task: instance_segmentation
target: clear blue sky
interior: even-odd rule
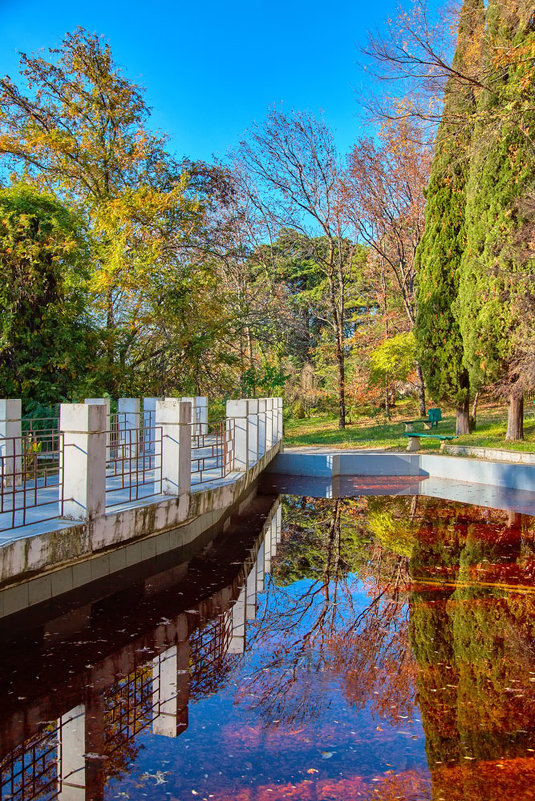
[[[345,153],[361,131],[356,91],[366,88],[366,74],[359,69],[358,43],[365,43],[367,31],[380,25],[398,7],[398,0],[320,0],[248,0],[206,0],[197,3],[180,0],[127,1],[119,0],[0,0],[0,72],[17,78],[18,51],[30,52],[53,46],[78,25],[106,37],[116,61],[128,77],[146,88],[154,127],[169,133],[172,149],[178,156],[209,160],[213,154],[221,158],[236,145],[251,122],[262,119],[268,106],[282,103],[284,108],[323,112],[327,123],[335,130],[338,147]]]

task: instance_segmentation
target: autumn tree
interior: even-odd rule
[[[303,112],[286,113],[272,110],[263,124],[252,126],[248,140],[241,143],[239,157],[243,169],[253,180],[259,209],[271,229],[292,228],[307,239],[310,247],[310,258],[314,260],[324,277],[328,312],[325,323],[331,333],[337,370],[338,417],[340,429],[346,426],[346,296],[348,277],[351,267],[354,249],[346,234],[347,228],[340,192],[341,169],[332,134],[323,121]]]
[[[107,362],[105,384],[109,391],[117,391],[130,350],[138,339],[151,298],[152,283],[191,239],[202,221],[203,207],[196,193],[190,191],[190,176],[165,152],[165,140],[149,131],[147,125],[149,113],[141,89],[126,78],[114,63],[110,49],[99,37],[79,29],[67,35],[59,47],[50,50],[50,60],[40,56],[21,54],[21,71],[27,87],[22,88],[8,77],[0,80],[0,149],[6,168],[12,167],[37,185],[52,191],[78,207],[87,217],[91,234],[94,265],[91,284],[95,301],[94,312],[103,333],[103,344]]]
[[[465,224],[466,186],[471,154],[473,123],[476,101],[474,86],[471,82],[461,86],[451,77],[445,89],[444,120],[438,130],[430,179],[426,192],[425,229],[416,254],[417,286],[417,313],[415,331],[418,344],[418,355],[429,391],[436,402],[450,402],[456,406],[456,435],[469,434],[469,374],[464,362],[463,340],[455,312],[455,305],[458,294],[461,259],[466,245]],[[482,0],[465,0],[460,17],[458,40],[452,68],[463,74],[478,66],[483,35],[484,9]]]
[[[355,235],[367,244],[375,257],[376,270],[383,274],[383,283],[386,289],[385,273],[387,273],[402,306],[405,318],[404,330],[412,332],[416,319],[415,276],[415,254],[424,228],[424,189],[429,175],[430,153],[422,132],[414,125],[401,118],[394,123],[383,126],[378,143],[371,139],[361,139],[351,152],[344,184],[344,197],[347,214],[351,221]],[[425,385],[420,364],[416,363],[420,410],[420,414],[425,414]],[[387,317],[388,297],[384,296],[384,312]],[[385,337],[391,333],[385,328]],[[398,302],[394,298],[392,305]]]
[[[535,119],[535,110],[532,100],[535,73],[532,56],[535,46],[532,6],[528,2],[492,3],[488,6],[484,57],[488,86],[478,95],[478,122],[474,130],[472,159],[467,189],[466,241],[461,268],[458,307],[458,316],[465,349],[465,361],[475,382],[490,383],[510,400],[506,440],[523,439],[523,392],[532,386],[528,374],[518,369],[518,359],[523,349],[517,333],[522,322],[523,298],[532,295],[533,257],[520,235],[527,215],[522,199],[534,190],[533,169],[535,154],[531,133]]]

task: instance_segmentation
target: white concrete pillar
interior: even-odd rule
[[[279,397],[274,398],[275,404],[276,413],[275,418],[275,442],[280,441],[283,437],[283,399]]]
[[[21,424],[22,408],[21,399],[0,399],[0,470],[4,487],[22,484],[22,437]]]
[[[247,577],[246,588],[246,620],[253,620],[256,618],[257,608],[257,562],[255,561]]]
[[[175,645],[155,658],[152,663],[153,685],[158,687],[158,704],[155,708],[155,716],[152,722],[152,728],[153,734],[169,737],[177,737],[177,716],[178,710],[177,687],[177,674],[178,670],[177,657],[177,647]]]
[[[59,425],[63,438],[63,445],[60,449],[60,514],[66,519],[83,520],[96,518],[105,513],[106,459],[106,435],[107,411],[105,405],[69,404],[61,404]],[[63,510],[61,511],[61,500],[63,500]]]
[[[266,449],[268,452],[274,443],[273,411],[273,398],[271,397],[266,399]]]
[[[229,400],[226,405],[227,429],[231,431],[234,439],[233,448],[233,463],[230,470],[237,471],[247,471],[249,467],[249,451],[248,400],[242,399],[238,400]]]
[[[156,405],[158,398],[154,397],[145,397],[143,400],[143,415],[142,419],[143,433],[143,448],[145,454],[154,454],[155,436]]]
[[[245,584],[241,589],[239,596],[232,608],[232,634],[229,646],[228,653],[235,654],[243,654],[245,650],[246,638],[246,618],[247,588]]]
[[[191,436],[197,436],[198,432],[196,424],[196,398],[191,396],[180,398],[181,402],[191,404],[191,426],[190,430]]]
[[[252,467],[258,460],[258,399],[250,399],[248,402],[248,441],[249,455],[248,459],[249,467]]]
[[[110,398],[86,398],[84,402],[88,405],[104,405],[106,409],[106,422],[104,427],[107,433],[106,438],[106,447],[107,445],[106,459],[108,462],[112,458],[111,449],[112,442],[111,425]]]
[[[267,400],[264,398],[258,400],[258,458],[260,459],[265,453],[267,449],[266,444],[266,418]]]
[[[86,777],[85,754],[86,750],[85,735],[85,706],[82,704],[75,707],[60,718],[61,734],[58,757],[58,801],[85,801],[86,795]]]
[[[156,427],[162,430],[162,441],[156,443],[156,460],[161,459],[162,481],[162,487],[164,494],[181,495],[191,491],[191,404],[175,398],[158,399],[156,406]]]
[[[265,543],[262,539],[259,549],[257,557],[257,592],[263,592],[265,588]]]
[[[140,400],[137,398],[118,398],[118,421],[119,443],[128,448],[127,455],[132,458],[137,458],[140,448],[140,444],[139,440],[140,434]]]
[[[196,413],[197,417],[196,421],[199,427],[199,433],[204,435],[208,434],[208,399],[204,396],[199,396],[195,398],[196,404]]]

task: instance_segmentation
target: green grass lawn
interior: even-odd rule
[[[337,419],[329,415],[321,415],[300,420],[290,419],[285,421],[285,435],[284,439],[286,447],[307,446],[330,446],[338,448],[378,448],[390,450],[402,450],[407,448],[407,438],[402,435],[404,431],[404,420],[415,419],[419,415],[409,412],[390,421],[380,421],[376,418],[362,418],[350,424],[343,431],[337,428]],[[505,442],[506,422],[506,408],[491,407],[478,413],[476,432],[451,441],[455,444],[523,451],[535,452],[535,421],[532,409],[528,408],[524,423],[525,441],[515,443]],[[455,434],[455,415],[442,412],[444,416],[437,429],[424,433]],[[432,452],[439,452],[440,440],[421,438],[421,450]]]

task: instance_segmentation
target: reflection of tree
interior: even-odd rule
[[[323,708],[326,696],[322,691],[322,684],[335,678],[343,683],[347,699],[359,708],[369,704],[383,715],[394,716],[413,707],[413,662],[408,645],[408,622],[403,610],[408,578],[406,557],[385,549],[370,538],[368,511],[370,499],[304,500],[287,499],[284,510],[285,539],[274,568],[274,581],[281,586],[270,600],[256,633],[266,651],[272,654],[271,660],[257,670],[244,690],[244,696],[269,721],[275,719],[290,723],[314,719]],[[399,499],[382,498],[383,512],[393,505],[400,507]]]
[[[530,670],[534,659],[535,596],[532,589],[533,552],[531,531],[522,520],[500,512],[488,512],[468,507],[458,507],[450,520],[438,517],[426,537],[420,537],[411,561],[411,573],[422,582],[420,588],[410,596],[411,641],[418,664],[418,694],[426,738],[426,747],[437,798],[470,800],[504,798],[503,780],[489,787],[489,777],[498,769],[507,770],[508,760],[516,761],[535,746],[535,689]],[[435,584],[425,587],[425,579],[434,579],[440,571],[446,580],[439,589]]]

